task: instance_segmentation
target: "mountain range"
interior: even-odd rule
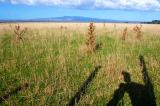
[[[61,17],[57,17],[45,18],[29,19],[17,19],[13,20],[15,19],[9,20],[11,19],[0,20],[0,22],[98,22],[102,23],[100,22],[116,23],[125,23],[123,22],[128,23],[141,23],[138,21],[134,21],[120,20],[105,19],[95,18],[86,17],[76,16],[65,16]]]

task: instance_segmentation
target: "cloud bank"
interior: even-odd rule
[[[118,9],[135,10],[156,10],[154,11],[159,10],[160,12],[160,0],[0,0],[0,2],[8,2],[14,4],[18,4],[35,5],[43,5],[64,6],[68,7],[83,8],[81,9],[85,8],[89,8],[102,9]]]

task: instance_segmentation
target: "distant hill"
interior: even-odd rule
[[[105,19],[93,18],[87,17],[73,16],[65,16],[63,17],[48,18],[44,18],[40,19],[37,20],[44,21],[48,21],[63,22],[125,22],[123,21],[117,20]]]
[[[74,16],[64,16],[62,17],[45,18],[31,19],[26,19],[12,20],[0,20],[0,22],[101,22],[116,23],[141,23],[137,21],[118,20],[106,19],[92,18],[88,17]]]

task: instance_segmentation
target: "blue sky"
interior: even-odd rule
[[[108,19],[120,20],[137,21],[143,21],[160,20],[160,0],[0,0],[0,19],[25,19],[46,18],[51,17],[72,16],[80,16],[97,18]]]

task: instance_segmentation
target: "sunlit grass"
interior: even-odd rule
[[[125,41],[121,40],[123,30],[119,32],[119,29],[109,29],[103,27],[96,31],[96,43],[102,43],[102,47],[94,52],[90,53],[85,53],[81,48],[85,43],[86,39],[85,34],[86,34],[85,30],[71,30],[71,28],[67,29],[39,29],[28,29],[24,36],[24,42],[12,43],[12,36],[13,32],[9,32],[1,35],[0,40],[0,96],[22,84],[27,82],[29,85],[29,87],[11,96],[5,101],[1,104],[4,105],[66,105],[78,89],[91,73],[95,66],[101,65],[102,67],[87,89],[86,93],[79,101],[78,105],[105,105],[112,97],[114,92],[118,87],[120,82],[124,82],[121,73],[124,70],[131,74],[132,81],[143,84],[142,76],[140,70],[139,61],[138,59],[139,55],[143,55],[145,58],[150,77],[154,86],[154,92],[156,96],[157,105],[160,105],[160,82],[159,84],[160,79],[159,74],[160,76],[160,34],[156,34],[151,32],[144,31],[143,36],[141,40],[135,40],[133,36],[133,32],[129,29],[130,32]],[[131,105],[130,100],[127,94],[124,96],[125,105]],[[96,27],[97,29],[100,27]]]

